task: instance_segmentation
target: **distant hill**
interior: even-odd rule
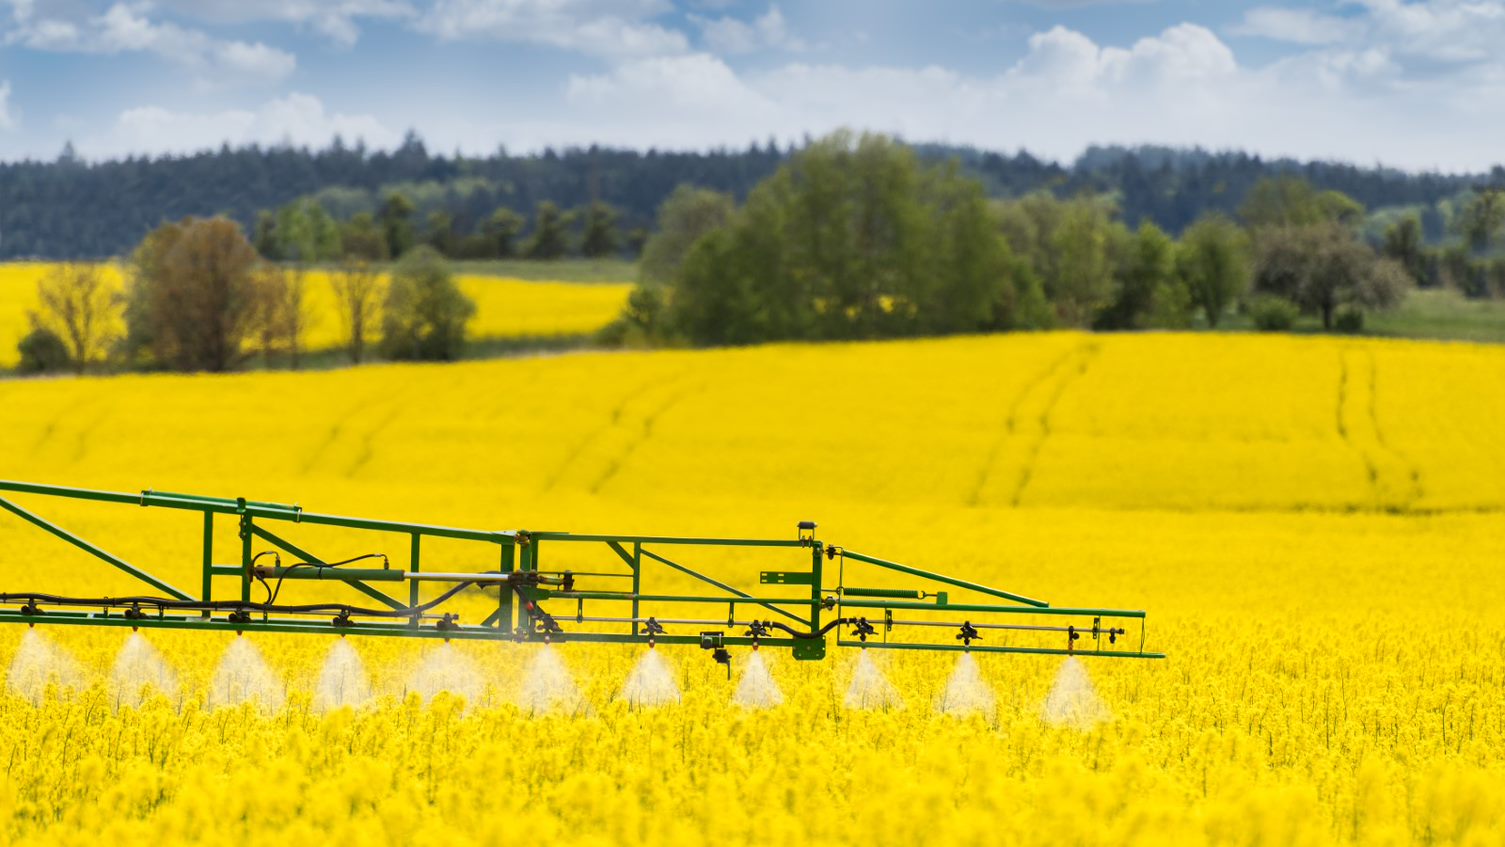
[[[393,151],[374,151],[336,141],[326,149],[241,147],[189,155],[84,162],[67,150],[56,161],[0,163],[0,258],[93,258],[124,254],[158,223],[188,215],[227,214],[250,229],[257,212],[312,194],[338,215],[373,208],[389,190],[402,190],[415,201],[420,226],[429,211],[447,211],[459,232],[469,232],[501,205],[527,215],[542,200],[570,209],[599,198],[620,210],[622,228],[651,227],[657,205],[679,183],[693,183],[741,196],[778,166],[790,152],[771,143],[742,150],[671,152],[588,147],[511,156],[504,149],[484,159],[432,153],[412,134]],[[1244,153],[1149,147],[1093,147],[1068,165],[1021,153],[1001,153],[966,147],[915,145],[929,159],[956,158],[997,197],[1015,196],[1035,191],[1113,193],[1131,226],[1146,218],[1175,233],[1207,210],[1235,212],[1248,188],[1262,177],[1278,173],[1301,174],[1320,188],[1344,191],[1370,209],[1408,207],[1421,214],[1428,239],[1436,241],[1445,235],[1447,199],[1482,182],[1505,183],[1505,167],[1472,176],[1417,173],[1339,163],[1267,159]]]

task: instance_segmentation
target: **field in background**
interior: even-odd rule
[[[587,276],[589,268],[576,266],[584,263],[533,263],[532,275],[526,279],[483,274],[483,268],[460,267],[457,279],[463,291],[477,302],[477,313],[470,329],[472,339],[483,346],[493,342],[516,342],[582,336],[599,330],[618,315],[631,287],[627,282],[582,285],[571,279],[549,280],[543,269],[553,269],[570,276]],[[36,284],[50,266],[39,263],[0,264],[0,367],[14,367],[18,358],[16,345],[29,329],[26,313],[36,305]],[[345,331],[329,274],[323,271],[310,272],[308,295],[309,323],[303,344],[311,354],[337,349],[344,343]],[[109,274],[119,285],[120,271],[111,265]],[[524,263],[508,263],[506,270],[518,271]]]
[[[76,690],[40,709],[13,693],[0,696],[0,807],[14,836],[202,838],[333,837],[507,844],[520,832],[555,843],[723,843],[755,831],[770,842],[981,843],[1488,843],[1505,808],[1505,467],[1505,347],[1316,338],[1058,333],[915,342],[614,354],[297,373],[0,383],[0,465],[6,477],[131,491],[146,487],[303,504],[306,509],[482,527],[792,536],[797,519],[818,519],[823,539],[1065,604],[1149,609],[1149,648],[1171,654],[1166,662],[1088,663],[1111,720],[1093,727],[1053,725],[1041,717],[1059,659],[985,656],[978,662],[998,701],[985,716],[959,719],[935,712],[953,660],[942,656],[881,657],[907,707],[866,713],[843,707],[853,657],[799,665],[775,653],[772,672],[790,701],[773,712],[745,712],[727,703],[734,685],[698,650],[663,649],[686,693],[683,705],[638,712],[614,700],[635,657],[631,650],[560,648],[588,704],[582,712],[535,717],[513,705],[534,647],[457,644],[483,671],[470,708],[443,694],[426,707],[412,675],[438,646],[355,642],[386,698],[375,710],[319,715],[308,701],[329,641],[258,638],[289,702],[277,710],[201,711],[210,675],[229,637],[152,634],[181,677],[178,695],[115,711],[107,680],[122,634],[50,630],[77,658]],[[63,510],[32,500],[46,514],[109,542],[113,551],[192,585],[193,519],[122,507]],[[8,517],[0,522],[0,581],[7,588],[123,590],[122,579]],[[0,662],[16,655],[22,630],[0,629]],[[758,567],[735,561],[715,573],[736,582]]]

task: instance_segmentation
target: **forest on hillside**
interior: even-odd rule
[[[411,203],[415,222],[444,221],[458,239],[483,232],[500,208],[531,219],[545,203],[566,212],[595,206],[609,208],[621,236],[613,249],[629,256],[640,249],[662,203],[678,185],[689,184],[730,194],[740,200],[799,149],[768,142],[738,150],[674,151],[615,149],[595,146],[512,154],[503,149],[484,157],[432,153],[415,133],[390,152],[336,140],[324,149],[246,146],[182,156],[137,157],[96,162],[83,160],[69,146],[53,161],[0,162],[0,259],[84,259],[123,256],[157,225],[188,216],[224,215],[253,232],[260,213],[309,196],[340,220],[364,212],[377,213],[394,193]],[[1251,188],[1264,178],[1297,175],[1319,189],[1338,191],[1362,204],[1374,219],[1369,236],[1375,241],[1391,219],[1414,214],[1429,244],[1448,239],[1457,197],[1483,185],[1505,185],[1505,166],[1477,174],[1409,173],[1383,167],[1264,158],[1246,153],[1147,147],[1095,147],[1066,165],[1031,155],[937,145],[913,145],[922,161],[954,160],[994,198],[1016,198],[1046,190],[1062,199],[1087,194],[1112,196],[1123,221],[1132,228],[1147,221],[1175,235],[1209,212],[1235,213]]]

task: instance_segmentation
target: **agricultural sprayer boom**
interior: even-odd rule
[[[789,648],[796,659],[822,659],[833,631],[838,647],[1143,658],[1164,658],[1144,649],[1144,611],[1055,607],[1039,600],[845,549],[816,539],[814,522],[800,521],[795,539],[705,538],[477,530],[305,512],[301,506],[151,491],[118,493],[0,480],[0,492],[198,513],[202,534],[199,595],[195,596],[3,496],[3,510],[137,579],[156,592],[121,596],[88,596],[14,589],[0,576],[0,622],[264,632],[287,632],[566,643],[688,644],[711,651],[718,662],[729,662],[728,646]],[[799,564],[794,570],[760,570],[756,596],[679,562],[682,555],[699,551],[744,557],[780,553]],[[312,580],[363,594],[359,602],[328,601],[295,602],[282,594]],[[321,558],[288,538],[314,527],[340,533],[343,557]],[[583,568],[544,567],[543,548],[592,553],[597,563]],[[233,563],[216,563],[215,521],[233,522],[238,542]],[[464,562],[435,569],[423,551],[443,539],[445,559]],[[654,591],[665,579],[700,586],[701,593]],[[883,587],[848,584],[848,577],[884,573]],[[1127,648],[1128,627],[1138,621],[1138,647]],[[462,623],[462,610],[480,622]],[[216,596],[233,582],[231,597]],[[424,583],[438,586],[424,598]]]

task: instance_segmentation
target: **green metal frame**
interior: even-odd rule
[[[35,592],[0,591],[0,623],[50,624],[568,643],[691,644],[709,649],[736,646],[789,648],[796,659],[823,659],[832,629],[839,647],[1140,658],[1164,658],[1144,649],[1144,611],[1053,607],[1043,601],[821,543],[807,521],[794,539],[709,538],[481,530],[339,516],[306,511],[297,505],[150,491],[133,494],[0,480],[0,492],[200,513],[202,534],[201,582],[196,597],[2,496],[0,508],[130,575],[165,596],[78,598]],[[676,561],[685,547],[795,554],[809,569],[761,572],[758,597]],[[368,544],[374,534],[406,536],[404,557],[375,552],[357,558],[382,558],[384,567],[351,567],[319,557],[285,537],[302,525],[337,528]],[[440,572],[422,569],[424,539],[452,539],[497,547],[475,570]],[[283,581],[339,581],[378,606],[343,603],[284,604],[279,600]],[[542,570],[539,550],[544,545],[593,545],[602,551],[603,566],[589,571]],[[466,587],[497,587],[496,608],[478,624],[460,624],[453,599]],[[847,562],[920,580],[916,587],[882,588],[846,585]],[[704,594],[654,593],[650,565],[698,580],[716,591]],[[215,516],[234,518],[240,542],[236,564],[215,563]],[[726,618],[674,618],[674,609],[720,605]],[[279,603],[253,602],[252,583],[277,581]],[[943,641],[890,639],[894,629],[940,632]],[[953,603],[942,586],[1005,602]],[[435,601],[419,602],[423,581],[452,586]],[[1126,622],[1139,621],[1138,649],[1117,648],[1128,636]],[[231,599],[216,599],[217,579],[238,583]],[[1002,643],[1015,638],[1065,640],[1063,644]],[[838,564],[834,585],[827,585],[827,563]],[[595,584],[618,585],[629,580],[628,590],[596,589]],[[1020,622],[1020,616],[1044,616],[1047,622]],[[587,608],[616,610],[618,614],[587,614]],[[934,621],[936,614],[965,620]],[[405,569],[391,563],[405,557]]]

